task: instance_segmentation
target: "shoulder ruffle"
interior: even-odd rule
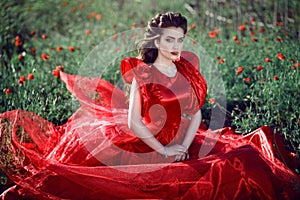
[[[130,84],[132,82],[133,78],[136,78],[138,82],[139,81],[144,81],[148,80],[151,74],[150,70],[150,66],[149,66],[144,62],[141,60],[137,58],[131,57],[127,57],[122,60],[120,64],[120,68],[122,75],[123,78],[125,82]]]

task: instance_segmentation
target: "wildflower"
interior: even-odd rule
[[[246,82],[247,83],[251,81],[251,78],[247,77],[248,78],[244,78],[244,82]]]
[[[69,46],[68,48],[70,52],[74,52],[75,50],[73,46]]]
[[[260,33],[264,33],[265,31],[264,27],[263,29],[262,27],[259,31]]]
[[[21,60],[19,61],[23,60],[24,57],[20,54],[18,56],[18,60]]]
[[[15,42],[15,46],[21,46],[23,44],[21,40],[20,41],[19,36],[17,36]]]
[[[270,58],[265,58],[264,61],[267,62],[271,62]]]
[[[196,24],[193,23],[191,26],[191,29],[195,29],[196,28]]]
[[[212,38],[214,38],[218,36],[218,33],[214,31],[210,31],[209,33],[209,37]]]
[[[63,2],[63,6],[67,6],[68,4],[68,2]]]
[[[115,51],[118,52],[119,50],[118,46],[117,48],[116,46]]]
[[[26,80],[25,76],[20,76],[20,79],[19,80],[23,82],[27,81]]]
[[[252,42],[257,42],[258,41],[257,38],[252,38]]]
[[[241,66],[239,66],[236,72],[237,75],[242,73],[244,70],[245,69]]]
[[[238,39],[236,42],[237,45],[241,44],[241,43]]]
[[[241,31],[245,31],[246,29],[247,28],[243,25],[241,25],[241,27],[240,25],[238,29]]]
[[[71,10],[72,11],[74,12],[78,9],[76,7],[72,7]]]
[[[131,27],[132,29],[136,29],[137,25],[135,22],[133,23],[132,23]]]
[[[256,33],[252,31],[250,34],[251,36],[255,36],[256,34]]]
[[[115,35],[114,33],[113,38],[115,41],[118,37],[118,35],[116,34]]]
[[[294,65],[292,65],[292,69],[296,70],[298,68]]]
[[[79,5],[80,9],[83,9],[85,5],[83,4],[81,4]]]
[[[210,98],[209,100],[209,104],[215,104],[216,103],[216,99],[214,98]]]
[[[89,29],[87,29],[86,32],[87,35],[91,34],[91,30]]]
[[[47,39],[47,35],[46,34],[42,34],[41,38],[43,39]]]
[[[60,71],[56,69],[52,71],[52,74],[57,78],[61,77],[60,76]]]
[[[279,53],[278,55],[277,53],[277,58],[281,60],[285,60],[285,56],[281,53]]]
[[[233,41],[237,41],[238,39],[238,37],[237,36],[233,36],[232,39]]]
[[[63,49],[61,46],[59,46],[55,49],[59,52]]]
[[[34,56],[36,54],[36,50],[33,46],[31,49],[31,52]]]
[[[192,44],[196,44],[196,41],[194,40],[191,41]]]
[[[45,61],[49,59],[49,56],[47,54],[43,53],[41,54],[41,58]]]
[[[60,65],[56,67],[56,70],[59,71],[63,71],[64,69],[64,67]]]
[[[5,89],[4,93],[7,95],[11,93],[12,91],[12,89],[10,88],[6,88],[8,89]]]
[[[102,18],[102,15],[101,14],[97,14],[96,17],[96,18],[99,22]]]
[[[279,80],[279,77],[275,75],[274,77],[273,75],[273,79],[276,81]]]
[[[28,73],[28,78],[26,79],[30,80],[34,79],[34,76],[31,72],[29,75]]]
[[[220,59],[219,62],[219,64],[221,64],[225,63],[225,60],[224,59]]]
[[[294,65],[297,67],[299,67],[300,65],[300,63],[298,62]]]
[[[260,71],[264,68],[260,65],[258,67],[257,65],[257,70]]]
[[[221,40],[217,40],[216,42],[217,44],[221,44]]]
[[[284,40],[282,38],[278,37],[277,37],[275,41],[278,42],[282,42]]]
[[[34,36],[36,33],[33,29],[30,33],[31,36]]]

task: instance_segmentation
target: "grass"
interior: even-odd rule
[[[299,134],[300,118],[299,88],[300,84],[299,75],[299,42],[292,31],[283,30],[282,26],[261,29],[256,23],[246,20],[240,25],[246,28],[242,31],[236,32],[230,28],[221,25],[210,30],[204,28],[204,24],[199,24],[195,16],[184,9],[184,1],[174,1],[172,4],[159,0],[154,8],[151,1],[133,1],[123,5],[118,1],[69,1],[63,2],[55,0],[33,2],[28,0],[20,3],[16,1],[1,2],[1,37],[0,100],[1,104],[0,113],[16,109],[28,110],[34,112],[57,125],[63,124],[79,106],[76,100],[69,93],[62,82],[53,75],[53,70],[58,66],[62,66],[67,73],[78,74],[85,65],[92,64],[85,60],[100,42],[108,46],[101,46],[98,53],[104,60],[99,62],[107,64],[105,73],[98,71],[96,74],[116,84],[120,78],[119,61],[126,55],[134,55],[134,51],[130,50],[126,51],[128,38],[122,38],[124,31],[134,31],[144,27],[149,19],[157,12],[171,10],[181,11],[189,20],[189,30],[185,45],[187,49],[200,53],[201,71],[209,81],[209,91],[206,103],[202,110],[204,121],[209,125],[213,110],[221,110],[225,115],[225,125],[233,126],[237,131],[247,133],[265,125],[271,126],[276,134],[280,134],[283,138],[288,149],[300,156]],[[27,81],[20,81],[22,75]],[[209,65],[215,67],[208,70]],[[4,177],[0,182],[6,182]],[[105,63],[106,59],[111,61]]]

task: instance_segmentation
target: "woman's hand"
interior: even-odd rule
[[[177,144],[174,145],[166,147],[166,150],[167,156],[175,156],[175,161],[181,161],[185,160],[189,158],[189,156],[187,152],[187,148],[185,146]]]

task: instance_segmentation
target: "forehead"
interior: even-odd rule
[[[165,28],[164,27],[162,36],[166,37],[170,36],[176,38],[180,38],[184,36],[184,32],[182,28],[178,27],[167,27],[169,28]]]

